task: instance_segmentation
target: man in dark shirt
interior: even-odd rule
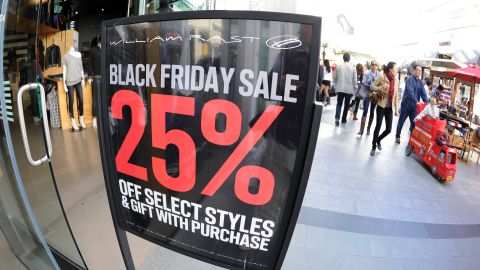
[[[410,76],[407,80],[405,89],[403,95],[401,105],[400,116],[397,124],[396,135],[396,141],[399,145],[400,141],[400,136],[403,125],[407,117],[409,118],[410,122],[410,132],[412,132],[415,126],[414,120],[417,115],[416,103],[420,101],[420,97],[423,102],[429,102],[425,91],[424,84],[421,78],[422,68],[418,65],[414,65],[414,75]]]

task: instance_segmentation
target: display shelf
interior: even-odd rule
[[[32,19],[20,16],[10,13],[8,13],[6,21],[6,29],[22,33],[26,33],[35,34],[36,32],[36,22]],[[44,24],[39,24],[38,34],[41,35],[51,33],[59,32],[59,30]]]

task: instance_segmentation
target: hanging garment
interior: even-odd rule
[[[54,14],[60,14],[62,10],[62,6],[60,4],[60,0],[55,0],[53,1],[54,9]]]
[[[38,44],[37,49],[38,51],[36,52],[38,56],[38,62],[40,70],[43,71],[45,68],[45,55],[44,53],[45,49],[42,40],[38,40]],[[44,75],[40,76],[43,77],[43,76]]]
[[[51,26],[54,28],[59,29],[58,14],[54,14],[51,18]]]
[[[49,11],[50,13],[49,7],[49,3],[48,1],[45,3],[41,4],[40,9],[39,15],[38,15],[40,18],[40,23],[42,23],[48,25],[49,25],[50,21],[49,17],[50,17]]]
[[[16,52],[15,48],[9,48],[8,51],[8,62],[9,68],[11,72],[17,72],[17,59]]]
[[[92,76],[101,75],[101,52],[99,47],[98,46],[94,46],[91,50],[90,52],[89,59],[91,68],[90,72],[91,71]]]
[[[60,47],[54,44],[53,44],[49,46],[46,51],[46,64],[47,68],[54,66],[60,66],[61,61],[61,57]]]
[[[24,59],[21,59],[19,63],[20,77],[20,85],[25,85],[23,84],[31,83],[35,81],[35,65],[31,63],[31,62]]]
[[[50,124],[52,128],[60,128],[60,114],[58,102],[58,96],[56,87],[54,86],[51,91],[47,94],[47,105],[46,103],[47,108],[50,112]]]

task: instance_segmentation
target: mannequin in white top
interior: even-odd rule
[[[86,126],[84,121],[83,110],[83,90],[85,82],[84,81],[85,76],[84,75],[82,63],[82,57],[81,53],[76,51],[72,45],[67,53],[63,56],[62,61],[63,74],[64,90],[68,93],[69,99],[69,108],[70,116],[72,123],[72,127],[74,131],[80,130],[79,129],[74,117],[74,110],[73,106],[74,94],[75,89],[77,96],[77,100],[80,126],[85,130]]]

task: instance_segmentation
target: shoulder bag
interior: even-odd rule
[[[356,93],[356,97],[357,97],[363,100],[368,96],[370,92],[370,88],[366,86],[362,83],[360,83],[358,87],[358,89]]]

